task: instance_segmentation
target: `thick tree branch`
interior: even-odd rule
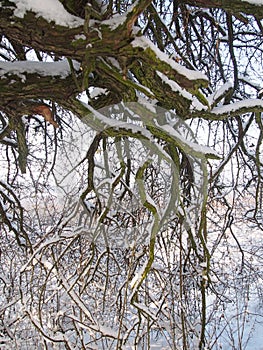
[[[170,58],[153,45],[150,41],[141,35],[138,29],[134,30],[134,24],[140,14],[151,4],[150,0],[137,1],[126,13],[114,15],[111,19],[101,20],[85,19],[89,28],[84,29],[84,23],[83,16],[70,1],[62,2],[67,9],[71,8],[71,13],[78,16],[83,25],[61,26],[40,16],[32,11],[28,11],[23,18],[15,16],[16,12],[16,7],[14,3],[1,0],[0,14],[1,18],[0,31],[13,42],[16,47],[30,47],[38,51],[46,52],[56,56],[65,56],[71,63],[73,59],[79,62],[79,68],[77,72],[70,70],[64,78],[59,74],[42,74],[37,67],[35,72],[25,70],[23,79],[13,72],[1,71],[2,78],[0,82],[1,93],[0,102],[3,110],[7,113],[11,106],[19,111],[28,111],[28,100],[48,99],[65,106],[67,100],[89,87],[94,88],[98,87],[107,89],[110,93],[95,99],[91,99],[90,103],[98,108],[122,101],[136,101],[139,92],[150,98],[158,100],[160,105],[168,109],[175,109],[180,116],[184,118],[195,116],[202,116],[208,119],[223,119],[229,115],[250,111],[262,110],[261,104],[251,105],[244,105],[236,110],[222,110],[210,113],[210,106],[197,87],[207,86],[208,82],[205,76],[198,72],[187,69]],[[194,3],[198,6],[212,6],[210,2],[200,0]],[[247,7],[247,2],[234,0],[234,6]],[[213,6],[225,8],[229,6],[225,1],[215,4],[212,0]],[[250,3],[249,8],[257,8]],[[183,3],[192,4],[191,0]]]
[[[199,7],[206,8],[220,8],[235,14],[244,13],[250,15],[252,15],[259,19],[263,18],[263,7],[259,4],[247,1],[239,0],[231,0],[233,1],[225,0],[179,0],[178,2],[182,4],[186,4]]]

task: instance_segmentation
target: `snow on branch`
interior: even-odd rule
[[[214,106],[228,94],[233,88],[233,84],[231,82],[227,82],[220,87],[220,88],[210,95],[209,95],[207,99],[209,103],[209,105],[213,107]]]
[[[28,61],[6,62],[0,62],[0,77],[11,75],[15,75],[19,76],[22,80],[26,80],[24,74],[38,74],[41,76],[59,76],[62,78],[68,77],[71,73],[71,71],[67,60],[63,60],[58,62],[46,62]],[[80,67],[79,63],[73,62],[74,67],[77,71]]]
[[[232,116],[239,115],[251,112],[262,112],[263,110],[263,100],[257,99],[246,99],[248,100],[239,101],[231,104],[225,105],[220,106],[213,108],[209,114],[204,116],[204,118],[208,119],[212,119],[221,120]]]
[[[259,19],[263,18],[263,1],[261,0],[234,0],[230,1],[226,0],[222,1],[212,0],[186,0],[185,3],[186,4],[203,8],[220,8],[235,14],[241,14],[239,13],[254,15],[256,14],[257,18]]]
[[[171,68],[171,70],[173,70],[186,79],[190,81],[199,81],[203,83],[205,86],[208,82],[208,79],[205,74],[202,73],[198,71],[188,69],[185,67],[176,62],[172,59],[166,54],[160,50],[147,38],[143,36],[139,36],[141,37],[136,37],[132,42],[132,46],[135,47],[139,47],[145,50],[151,50],[152,52],[155,56],[155,58]]]
[[[117,28],[122,25],[124,25],[129,29],[127,30],[131,30],[135,22],[141,13],[151,4],[152,0],[137,0],[132,4],[124,14],[116,14],[112,16],[112,18],[103,21],[102,24],[109,26],[111,30],[115,30]]]
[[[56,25],[65,26],[65,27],[74,28],[84,25],[84,20],[69,13],[65,9],[59,0],[10,0],[11,2],[15,3],[16,7],[14,12],[14,16],[21,18],[23,18],[27,12],[31,11],[36,13],[37,17],[42,17],[48,22],[55,22]]]
[[[156,130],[160,131],[165,133],[167,138],[187,154],[190,155],[200,158],[204,157],[204,156],[208,158],[219,159],[218,154],[214,150],[209,147],[201,145],[198,144],[189,140],[181,135],[180,134],[176,129],[171,126],[173,125],[166,124],[164,125],[158,125]]]
[[[154,145],[153,136],[171,143],[178,147],[184,152],[196,157],[201,158],[205,157],[208,158],[218,159],[218,155],[211,148],[199,145],[198,144],[188,140],[180,135],[171,124],[159,125],[157,121],[151,122],[150,121],[144,126],[142,126],[109,118],[94,109],[89,105],[79,101],[78,103],[82,110],[82,115],[86,109],[86,116],[82,120],[88,125],[97,130],[103,130],[104,133],[113,136],[124,135],[136,138],[139,138],[150,141]]]
[[[190,110],[199,110],[199,111],[208,109],[207,108],[207,105],[202,104],[197,98],[187,91],[174,81],[170,79],[164,74],[158,71],[156,71],[157,74],[165,84],[169,85],[169,86],[174,92],[178,92],[181,97],[189,101],[190,105]]]

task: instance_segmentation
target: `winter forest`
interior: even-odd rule
[[[262,154],[263,132],[263,0],[252,0],[0,0],[0,349],[19,349],[178,350],[263,350],[263,159]]]

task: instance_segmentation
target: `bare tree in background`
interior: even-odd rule
[[[262,249],[262,162],[261,155],[262,131],[262,26],[263,6],[247,1],[87,1],[54,0],[44,4],[40,1],[1,0],[0,97],[0,141],[1,163],[0,194],[0,289],[0,345],[5,349],[245,349],[253,335],[253,330],[262,320]]]

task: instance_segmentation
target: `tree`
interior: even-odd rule
[[[250,337],[242,332],[249,310],[248,295],[261,294],[260,246],[241,237],[240,230],[253,230],[255,235],[262,227],[261,145],[263,127],[260,113],[263,109],[260,72],[263,8],[259,2],[237,0],[233,1],[121,1],[51,0],[47,1],[1,0],[0,100],[2,172],[0,186],[2,287],[0,341],[6,346],[56,348],[80,348],[151,349],[159,341],[159,348],[176,349],[219,349],[223,337],[228,345],[242,349]],[[231,322],[232,314],[222,314],[227,301],[235,297],[237,336]],[[234,273],[240,272],[244,288],[229,278],[230,273],[221,259],[230,259]],[[253,317],[255,324],[261,318],[261,309],[257,309]]]

